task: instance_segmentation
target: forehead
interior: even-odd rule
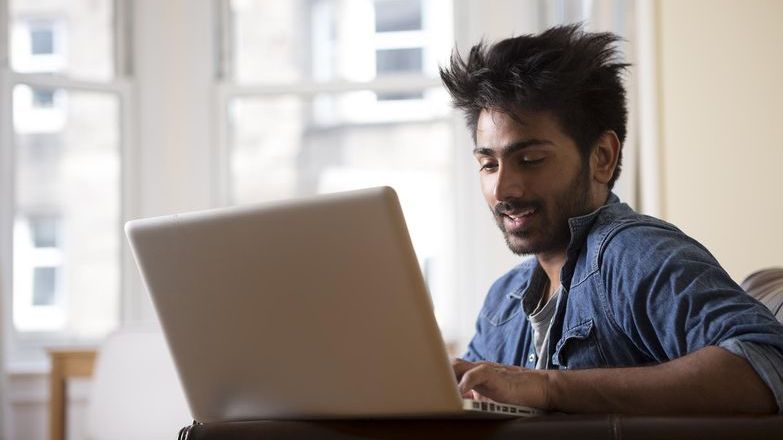
[[[569,142],[570,138],[565,133],[553,113],[546,111],[530,111],[520,110],[511,115],[506,112],[494,109],[483,109],[479,115],[476,130],[476,140],[477,146],[498,147],[524,139],[535,138],[557,143]]]

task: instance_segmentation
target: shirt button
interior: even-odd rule
[[[530,353],[529,357],[528,358],[528,362],[532,362],[531,363],[535,361],[535,353]]]

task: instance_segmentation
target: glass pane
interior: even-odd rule
[[[36,106],[36,94],[41,92],[25,85],[17,85],[13,91],[16,172],[15,179],[16,205],[13,238],[13,322],[18,331],[57,331],[66,336],[85,337],[99,337],[116,326],[118,319],[119,280],[119,225],[120,167],[118,98],[113,94],[62,90],[46,90],[53,98],[49,106]]]
[[[30,226],[33,246],[37,248],[57,247],[58,239],[58,229],[60,219],[55,217],[39,217],[31,216],[28,218]]]
[[[320,95],[308,100],[295,96],[235,98],[230,105],[231,127],[230,175],[234,202],[245,203],[383,185],[393,186],[398,192],[414,245],[430,290],[439,320],[446,329],[450,326],[454,272],[452,258],[452,187],[452,128],[447,98],[440,89],[422,91],[424,98],[416,101],[379,102],[371,91]]]
[[[453,45],[451,2],[447,0],[301,0],[277,1],[231,0],[230,5],[232,26],[230,30],[233,80],[242,83],[287,83],[299,81],[328,81],[335,80],[368,81],[382,75],[404,72],[422,73],[429,76],[436,76],[439,62],[445,62]]]
[[[375,28],[376,32],[384,32],[405,31],[418,30],[422,28],[422,2],[419,0],[375,0],[374,4],[375,8]]]
[[[59,73],[81,78],[99,80],[109,80],[114,74],[113,59],[114,55],[113,0],[9,0],[11,42],[10,51],[12,68],[16,71],[27,73]]]
[[[406,49],[385,49],[376,51],[376,69],[379,74],[384,73],[420,72],[422,68],[422,50],[419,48],[410,48]]]
[[[33,272],[34,276],[33,283],[33,297],[32,306],[46,306],[54,304],[56,288],[55,281],[56,271],[57,267],[35,267]]]

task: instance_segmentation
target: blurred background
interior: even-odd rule
[[[581,22],[589,31],[611,31],[625,37],[620,50],[633,66],[626,78],[631,118],[622,175],[614,191],[637,210],[672,221],[709,248],[737,281],[758,268],[783,264],[779,226],[783,213],[781,192],[783,72],[783,1],[765,0],[0,0],[0,406],[0,439],[48,439],[50,351],[95,350],[110,332],[129,326],[156,326],[155,313],[129,254],[121,226],[127,219],[388,184],[397,189],[443,336],[453,353],[461,353],[471,335],[476,314],[491,282],[519,260],[507,250],[479,194],[470,136],[436,76],[455,46],[465,54],[475,42],[537,32],[555,24]],[[85,439],[83,416],[88,411],[91,381],[88,377],[67,381],[67,439]]]

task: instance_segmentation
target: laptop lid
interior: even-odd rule
[[[226,208],[131,221],[125,224],[131,247],[165,333],[194,418],[200,422],[269,418],[303,418],[435,415],[459,412],[462,404],[395,192],[384,187],[257,205]]]

